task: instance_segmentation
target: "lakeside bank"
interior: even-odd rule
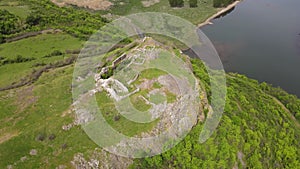
[[[226,7],[222,8],[219,9],[222,9],[207,19],[203,22],[199,24],[198,25],[199,29],[200,28],[204,26],[210,24],[212,24],[211,20],[212,20],[225,13],[229,11],[235,7],[240,1],[241,3],[241,0],[238,0],[234,2]]]

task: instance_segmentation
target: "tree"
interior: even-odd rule
[[[17,28],[18,22],[19,19],[14,15],[10,13],[6,10],[0,10],[0,34],[1,34],[8,35],[15,32]],[[1,37],[2,35],[0,37],[0,43],[1,41]],[[2,40],[3,42],[3,39]]]
[[[41,22],[42,18],[40,15],[32,14],[30,14],[26,19],[26,23],[30,25],[31,26],[33,26],[37,25]]]
[[[184,1],[182,0],[169,0],[169,3],[171,7],[182,7],[184,5]]]
[[[224,7],[225,7],[231,3],[235,2],[233,1],[235,0],[213,0],[213,5],[215,8]]]
[[[197,7],[197,0],[189,0],[189,5],[192,9],[193,8]]]
[[[5,42],[5,40],[2,34],[0,34],[0,44]]]

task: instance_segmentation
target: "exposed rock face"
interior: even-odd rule
[[[90,101],[94,103],[92,99],[88,100],[94,93],[106,91],[114,101],[115,106],[119,113],[125,116],[127,112],[131,113],[143,120],[150,116],[150,121],[159,117],[159,120],[150,132],[148,131],[136,137],[123,137],[118,138],[116,144],[108,145],[111,147],[104,147],[107,151],[125,156],[134,157],[144,156],[145,152],[149,156],[155,155],[164,151],[167,147],[171,147],[187,134],[187,133],[198,121],[201,108],[199,100],[199,85],[197,80],[192,74],[189,64],[184,62],[174,54],[171,53],[158,57],[164,50],[158,47],[148,46],[133,49],[131,53],[127,54],[127,58],[123,62],[122,69],[116,71],[115,74],[107,79],[103,79],[95,74],[94,79],[96,83],[95,89],[86,92],[79,97],[74,104],[76,108],[77,118],[78,124],[88,124],[97,113],[96,105],[86,104]],[[145,91],[147,94],[137,96],[143,99],[147,105],[151,105],[145,116],[146,118],[142,117],[143,114],[132,110],[131,101],[129,97],[132,93],[130,91],[136,92],[135,89],[141,93]],[[144,77],[144,79],[139,78],[138,83],[134,83],[137,79],[137,75],[144,70],[154,68],[167,72],[169,75],[149,75]],[[96,161],[86,160],[82,156],[78,155],[73,162],[74,166],[78,164],[91,167],[97,164]],[[152,102],[148,96],[152,94],[160,94],[160,96],[156,97],[159,102]],[[134,117],[129,113],[128,119],[135,121]],[[163,64],[167,59],[173,60],[169,64]],[[108,135],[113,132],[106,129]],[[160,101],[164,96],[167,100]],[[154,82],[157,86],[154,88]],[[145,150],[144,153],[139,151]],[[117,157],[110,157],[118,159]],[[140,77],[143,77],[141,73]]]
[[[68,168],[64,165],[59,165],[59,166],[55,168],[57,169],[64,169]]]
[[[168,75],[162,75],[164,76],[160,76],[158,79],[158,82],[164,86],[169,91],[176,95],[179,95],[180,94],[180,90],[177,83],[178,81],[176,82],[172,76]]]
[[[20,160],[22,161],[20,162],[23,162],[27,160],[27,157],[25,156],[23,158],[22,156]]]
[[[101,149],[96,148],[93,152],[89,159],[84,158],[83,154],[81,153],[76,154],[74,157],[73,161],[71,161],[71,164],[77,169],[100,169],[98,168],[105,169],[112,169],[110,168],[119,169],[128,168],[128,166],[134,161],[131,159],[127,158],[118,156],[108,153]]]
[[[36,149],[32,149],[29,154],[33,156],[37,155],[38,151]]]
[[[65,132],[66,131],[70,130],[73,126],[73,124],[70,124],[62,126],[62,128]]]

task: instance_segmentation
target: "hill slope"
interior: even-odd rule
[[[170,168],[196,168],[200,167],[219,168],[247,167],[268,168],[294,168],[299,165],[299,151],[300,147],[299,138],[299,124],[291,112],[296,103],[290,102],[288,107],[285,107],[284,99],[271,95],[271,91],[281,91],[264,83],[260,84],[256,81],[241,75],[229,73],[227,77],[228,90],[225,110],[220,124],[213,136],[203,144],[197,143],[202,125],[201,121],[197,124],[183,141],[169,151],[155,157],[137,160],[132,164],[132,168]],[[42,74],[37,81],[32,84],[18,88],[0,92],[1,99],[0,138],[0,168],[12,165],[16,168],[51,168],[61,165],[75,167],[71,162],[82,152],[87,161],[94,158],[96,145],[92,142],[79,126],[73,125],[74,117],[71,106],[72,101],[71,94],[71,85],[73,64],[62,67],[50,69]],[[209,79],[201,61],[192,59],[193,71],[205,87],[209,97]],[[120,166],[127,166],[131,160],[122,159]],[[122,130],[122,120],[117,122],[111,121]],[[112,165],[110,161],[102,161],[101,165]],[[3,66],[16,66],[23,63],[11,63]],[[24,63],[27,64],[36,64],[35,60]],[[36,151],[36,155],[29,155],[31,151]],[[102,156],[110,156],[101,151]],[[101,157],[97,157],[101,162]]]
[[[297,168],[300,164],[300,130],[299,126],[300,116],[300,99],[266,83],[259,83],[242,75],[231,73],[227,74],[227,97],[225,110],[219,126],[211,138],[203,144],[199,144],[198,140],[203,124],[199,121],[185,139],[172,149],[160,155],[143,159],[128,159],[109,154],[98,147],[86,134],[80,126],[75,123],[75,113],[72,106],[72,78],[74,67],[74,62],[86,38],[104,24],[106,20],[96,14],[92,14],[84,10],[67,7],[60,8],[46,0],[4,0],[0,2],[5,22],[10,27],[7,32],[1,32],[0,42],[13,41],[8,43],[0,44],[0,168],[59,168],[92,167],[89,163],[99,161],[98,166],[105,168],[249,168]],[[138,135],[142,132],[149,131],[156,125],[156,121],[146,125],[134,123],[122,117],[110,110],[112,102],[108,96],[99,94],[96,99],[107,104],[101,109],[111,111],[105,115],[106,119],[116,128],[130,135]],[[194,74],[201,82],[203,89],[207,94],[206,100],[210,100],[209,78],[201,60],[189,59],[185,56],[180,56],[191,63]],[[131,46],[119,45],[122,47],[110,52],[104,63],[111,64],[114,58],[131,51]],[[205,5],[208,11],[204,11],[205,14],[196,13],[202,17],[192,21],[203,20],[216,11],[211,7],[212,1]],[[137,97],[132,97],[133,102],[137,104],[140,109],[150,109],[146,104]],[[163,10],[162,8],[158,8],[160,4],[167,5],[167,1],[162,1],[144,10]],[[163,75],[165,72],[157,72],[145,73],[145,77],[150,76]],[[131,2],[140,7],[140,2],[132,1],[124,6],[124,10],[129,9]],[[167,101],[172,102],[175,97],[170,93],[165,95]],[[184,14],[188,18],[194,15],[183,7]],[[115,5],[110,11],[119,10],[123,5]],[[179,54],[178,50],[170,47],[169,52]],[[34,37],[28,36],[28,32],[39,32]],[[181,12],[176,9],[169,9],[174,14]],[[201,118],[205,118],[208,113],[204,110]],[[129,44],[131,40],[127,40],[122,43]],[[162,87],[156,83],[153,88]],[[199,8],[194,8],[191,12],[196,12]],[[26,39],[21,38],[25,35]]]
[[[133,166],[140,168],[148,167],[155,168],[238,168],[297,168],[299,165],[300,146],[299,137],[300,136],[299,123],[294,118],[289,110],[278,100],[273,96],[264,91],[264,87],[265,83],[260,84],[255,80],[250,79],[242,75],[229,73],[227,76],[227,100],[224,114],[216,132],[208,141],[203,144],[198,143],[198,135],[201,130],[202,124],[197,124],[190,134],[179,145],[167,152],[161,155],[136,161]],[[197,76],[204,80],[208,78],[205,74],[205,70],[199,60],[193,60],[194,71]],[[280,89],[276,89],[269,86],[270,89],[280,91]]]

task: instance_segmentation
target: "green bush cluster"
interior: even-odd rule
[[[86,39],[92,34],[101,28],[107,21],[104,17],[103,19],[99,14],[93,14],[87,11],[82,9],[78,9],[67,7],[59,7],[48,0],[24,0],[21,2],[30,7],[31,12],[25,20],[21,20],[21,19],[5,10],[0,10],[0,28],[1,32],[0,37],[0,41],[4,42],[4,39],[8,37],[13,37],[17,33],[36,31],[52,28],[56,29],[60,29],[77,37],[84,39]],[[18,22],[24,23],[22,27],[18,26]]]
[[[189,6],[192,8],[194,8],[198,6],[197,4],[197,0],[189,0]]]
[[[297,96],[289,94],[285,91],[279,87],[272,87],[272,85],[265,83],[263,83],[260,85],[262,90],[267,93],[277,98],[292,114],[297,120],[299,123],[300,121],[300,101],[297,97]]]
[[[11,34],[16,32],[19,26],[19,18],[12,14],[6,10],[0,9],[0,38],[0,42],[3,41],[3,36],[4,35],[6,35]],[[1,34],[3,34],[2,36]]]
[[[169,3],[171,7],[183,7],[184,5],[184,1],[182,0],[169,0]]]
[[[269,90],[262,87],[256,80],[249,79],[243,75],[233,74],[227,75],[227,95],[225,109],[219,125],[212,136],[205,143],[201,144],[198,142],[203,123],[199,122],[185,138],[176,146],[160,155],[143,159],[137,159],[130,168],[238,168],[298,168],[300,165],[300,148],[299,136],[300,138],[299,128],[290,116],[289,113],[268,94],[271,90],[277,94],[278,90],[269,86]],[[198,60],[192,60],[195,75],[203,82],[206,83],[208,75],[201,65],[204,65]],[[279,91],[283,101],[288,102],[291,98]],[[295,106],[294,102],[290,102],[291,107]]]
[[[53,52],[42,57],[47,58],[55,56],[60,56],[64,54],[64,53],[58,50],[54,50]]]
[[[216,8],[225,7],[234,2],[236,0],[213,0],[213,6]]]
[[[17,57],[12,59],[1,59],[0,60],[2,60],[1,65],[9,64],[18,63],[28,62],[36,59],[32,57],[24,57],[21,55],[17,55]]]

